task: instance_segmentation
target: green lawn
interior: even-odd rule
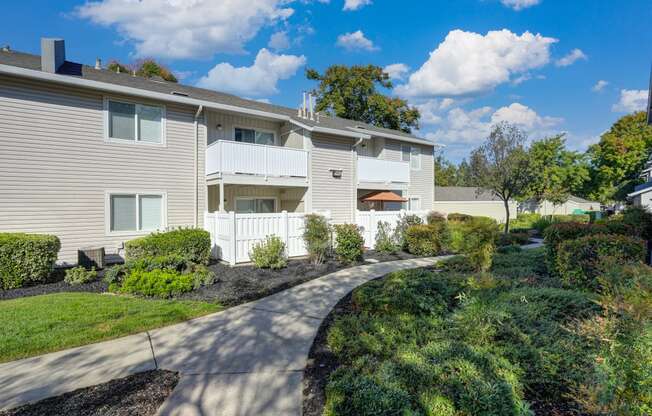
[[[221,310],[220,304],[188,301],[152,300],[102,294],[86,293],[59,293],[2,301],[0,303],[0,362],[4,362],[123,336],[175,323]]]

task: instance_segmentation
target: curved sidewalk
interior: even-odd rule
[[[0,365],[0,410],[147,370],[157,368],[179,371],[181,378],[176,388],[159,410],[160,415],[208,416],[255,415],[302,415],[302,377],[311,345],[321,323],[338,301],[356,287],[393,271],[429,266],[446,257],[435,257],[394,261],[353,267],[329,274],[262,299],[182,323],[122,338],[7,363]]]

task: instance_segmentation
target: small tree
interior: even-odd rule
[[[315,264],[319,264],[323,263],[329,252],[331,245],[331,227],[327,219],[323,216],[316,214],[310,214],[306,216],[303,237],[310,260]]]
[[[505,208],[506,218],[504,229],[505,234],[509,231],[510,214],[509,209],[509,201],[524,195],[530,180],[530,171],[528,167],[528,154],[525,148],[526,134],[517,127],[506,122],[502,122],[494,126],[489,136],[483,145],[473,151],[471,155],[471,174],[475,182],[481,187],[490,190],[495,195],[502,200]]]

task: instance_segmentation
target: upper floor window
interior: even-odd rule
[[[402,161],[406,162],[410,162],[410,166],[412,170],[421,170],[421,155],[419,147],[407,145],[402,145],[401,148],[402,157]]]
[[[108,140],[121,140],[137,142],[160,144],[164,142],[164,108],[160,106],[147,105],[135,103],[111,100],[107,100],[108,128]]]
[[[274,145],[275,141],[275,134],[272,132],[261,131],[252,129],[237,128],[236,126],[234,135],[235,141],[250,143],[260,144],[265,145]]]

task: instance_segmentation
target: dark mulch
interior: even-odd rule
[[[278,270],[258,269],[252,265],[244,265],[232,267],[221,263],[216,263],[210,266],[211,270],[216,273],[216,281],[213,285],[181,295],[178,299],[207,301],[211,302],[218,301],[227,306],[232,306],[261,298],[344,268],[350,267],[355,265],[342,264],[332,259],[323,264],[315,266],[305,259],[297,259],[288,261],[288,267]],[[4,300],[62,292],[83,292],[100,293],[108,291],[108,286],[102,279],[103,271],[99,271],[100,278],[96,281],[80,285],[69,285],[63,281],[64,270],[58,269],[49,277],[49,282],[26,287],[7,290],[0,290],[0,300]],[[395,254],[386,254],[369,251],[364,255],[366,261],[358,264],[368,264],[366,260],[375,260],[381,262],[413,258],[417,257],[403,251]]]
[[[315,266],[305,259],[289,260],[287,267],[279,270],[259,269],[251,265],[231,266],[219,263],[209,266],[216,275],[216,280],[215,284],[181,295],[180,299],[211,301],[217,301],[226,306],[232,306],[264,297],[292,287],[335,271],[361,264],[371,264],[367,262],[352,265],[342,264],[335,260],[330,260],[320,265]],[[371,259],[380,262],[413,258],[416,257],[407,253],[385,254],[370,251],[365,254],[365,260]]]
[[[72,285],[68,284],[63,281],[59,281],[51,283],[46,283],[20,288],[5,290],[0,290],[0,300],[5,300],[18,298],[32,296],[64,292],[85,292],[100,293],[108,291],[108,285],[101,279],[99,279],[89,283],[78,285]]]
[[[162,370],[151,370],[101,384],[77,390],[54,397],[6,411],[0,412],[0,416],[31,416],[54,415],[96,416],[139,416],[154,415],[159,407],[170,394],[179,381],[179,373]]]
[[[340,364],[335,355],[329,349],[327,345],[327,334],[330,327],[335,318],[339,316],[351,313],[351,294],[341,299],[335,307],[323,321],[314,340],[309,354],[306,368],[304,369],[303,380],[303,416],[322,416],[326,399],[325,390],[330,374],[338,368]]]

